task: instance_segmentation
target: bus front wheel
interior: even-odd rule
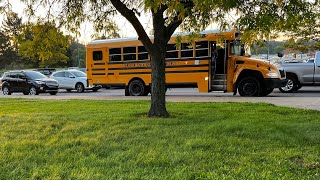
[[[256,78],[252,77],[247,77],[240,80],[238,87],[239,94],[242,96],[258,96],[260,91],[260,84],[258,80]]]
[[[134,80],[130,82],[128,89],[130,95],[133,96],[141,96],[145,95],[146,92],[145,91],[147,90],[143,82],[139,80]]]

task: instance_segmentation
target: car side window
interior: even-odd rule
[[[65,77],[65,72],[59,72],[57,73],[56,73],[52,76],[57,77]]]
[[[22,79],[26,79],[26,75],[25,75],[22,73],[17,73],[16,78]]]
[[[73,77],[75,76],[69,72],[65,72],[65,77],[69,78],[70,77],[72,76]]]
[[[10,73],[9,76],[11,78],[17,78],[17,74],[15,73]]]

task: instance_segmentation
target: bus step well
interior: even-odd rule
[[[225,91],[227,86],[226,74],[225,76],[225,74],[217,74],[213,77],[215,78],[211,81],[211,90],[214,91]]]

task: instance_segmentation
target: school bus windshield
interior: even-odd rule
[[[234,55],[238,55],[243,56],[245,55],[245,51],[244,46],[241,42],[240,40],[236,40],[230,43],[230,54]]]

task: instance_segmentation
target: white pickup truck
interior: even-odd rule
[[[306,62],[296,63],[283,63],[282,66],[286,72],[287,82],[286,86],[279,88],[281,92],[291,92],[299,90],[302,86],[320,86],[320,51],[317,51],[314,60],[310,60]]]

